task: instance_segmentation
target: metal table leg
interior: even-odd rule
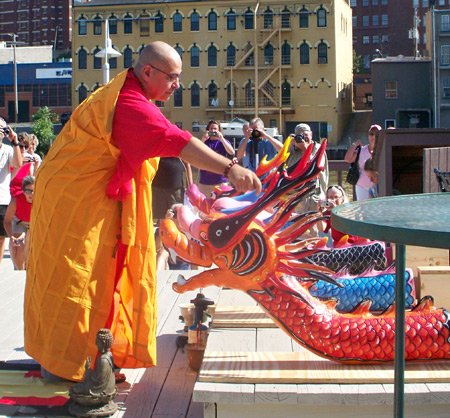
[[[395,360],[394,365],[395,369],[394,390],[394,417],[399,418],[404,418],[404,383],[405,361],[405,279],[406,257],[406,252],[405,245],[401,244],[396,244],[396,260],[395,264],[396,274],[396,288],[395,311]]]

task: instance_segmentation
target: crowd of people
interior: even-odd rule
[[[201,170],[197,185],[207,197],[217,185],[233,185],[238,192],[254,191],[259,196],[263,185],[254,172],[265,155],[271,160],[282,147],[282,142],[267,133],[260,118],[253,119],[243,126],[243,137],[236,151],[224,135],[219,121],[210,120],[201,138],[196,138],[167,120],[153,101],[167,101],[179,86],[182,64],[179,54],[165,42],[153,42],[143,49],[135,67],[124,71],[78,106],[43,160],[36,153],[37,137],[23,133],[17,134],[0,118],[0,252],[1,260],[6,236],[10,236],[10,252],[15,269],[27,269],[24,307],[25,351],[41,364],[43,376],[50,380],[57,379],[81,380],[84,374],[84,364],[87,357],[95,358],[97,350],[95,343],[98,329],[110,328],[114,335],[114,357],[117,367],[150,367],[156,362],[156,259],[161,268],[168,268],[167,256],[155,243],[154,229],[162,218],[173,217],[185,198],[185,188],[193,182],[191,165]],[[324,168],[316,181],[314,190],[295,210],[298,214],[307,211],[325,211],[346,201],[345,191],[338,185],[329,186],[328,162],[325,155]],[[301,159],[308,147],[312,146],[311,159],[319,148],[309,124],[299,123],[291,135],[292,141],[286,165],[291,166]],[[362,148],[360,162],[362,180],[357,189],[357,199],[367,198],[376,178],[372,164],[364,165],[373,151],[376,138],[371,138],[377,124],[369,129],[369,146]],[[325,225],[316,229],[311,227],[309,234],[315,236],[333,225]],[[358,142],[345,155],[348,162],[353,159]]]

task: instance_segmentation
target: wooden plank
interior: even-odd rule
[[[450,266],[418,266],[418,275],[420,282],[420,297],[431,296],[434,298],[434,305],[437,307],[442,307],[450,309]]]
[[[277,326],[272,319],[268,317],[262,309],[258,306],[228,306],[218,305],[213,316],[212,326],[215,328],[230,328],[253,327],[257,328],[262,327],[267,327],[276,328]]]
[[[434,170],[436,168],[441,171],[447,172],[450,171],[450,147],[440,147],[436,148],[425,148],[423,151],[423,159],[424,163],[423,176],[423,193],[432,193],[441,192],[440,185],[435,173]]]
[[[230,289],[223,289],[218,304],[223,305],[237,305],[252,306],[256,306],[256,302],[250,296],[245,293],[241,291]]]
[[[309,352],[280,353],[270,352],[263,353],[249,352],[206,352],[199,375],[199,380],[205,382],[254,383],[327,383],[393,383],[394,375],[393,364],[377,364],[351,365],[334,362],[317,356]],[[435,362],[407,363],[405,369],[405,383],[449,382],[450,377],[450,362]]]

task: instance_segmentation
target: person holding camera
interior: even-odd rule
[[[7,125],[5,120],[0,117],[0,264],[4,254],[4,247],[7,234],[4,225],[4,219],[8,205],[10,204],[11,198],[10,190],[11,174],[11,169],[17,168],[22,165],[22,156],[19,148],[19,144],[16,133]],[[11,143],[11,146],[4,142],[5,139]]]
[[[309,125],[301,123],[296,126],[294,134],[291,134],[292,142],[289,150],[290,154],[285,164],[289,167],[297,163],[303,156],[310,145],[314,143],[310,159],[312,159],[320,148],[320,144],[316,143],[312,140],[313,134]],[[329,177],[328,164],[326,153],[324,155],[325,161],[324,168],[320,173],[316,180],[316,187],[314,193],[301,201],[294,211],[297,213],[301,213],[313,211],[318,211],[320,208],[320,201],[326,201],[326,191]],[[315,237],[318,236],[318,229],[316,224],[310,228],[310,235]]]
[[[258,118],[253,118],[247,127],[245,123],[244,125],[243,130],[244,136],[239,145],[237,152],[237,159],[242,162],[243,166],[255,172],[260,163],[265,156],[267,156],[267,160],[271,160],[276,155],[283,145],[280,141],[272,137],[266,132],[262,119]]]
[[[223,136],[223,132],[220,122],[211,119],[207,124],[205,132],[201,139],[203,143],[218,154],[228,158],[233,157],[235,153],[232,144]],[[216,186],[227,184],[227,179],[224,175],[215,173],[205,170],[200,170],[200,177],[198,186],[201,193],[210,198],[210,196]]]

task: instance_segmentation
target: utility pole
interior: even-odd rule
[[[13,39],[12,45],[13,47],[13,54],[14,76],[14,89],[15,97],[14,116],[14,121],[17,125],[18,121],[18,78],[17,69],[16,48],[18,35],[17,34],[9,33],[8,35],[12,37]]]

